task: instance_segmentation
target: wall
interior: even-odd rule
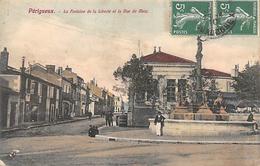
[[[222,92],[234,92],[234,90],[231,86],[232,80],[231,78],[223,78],[219,79],[220,78],[216,79],[216,83],[217,83],[216,87]]]
[[[246,121],[248,117],[249,113],[230,113],[229,116],[230,121]],[[257,122],[260,127],[260,113],[256,114],[255,112],[254,117],[254,118]]]
[[[161,63],[155,64],[148,63],[149,66],[153,66],[153,75],[155,76],[160,75],[164,75],[169,79],[180,79],[185,75],[186,77],[190,75],[192,70],[194,69],[194,65],[190,64],[166,64],[168,63],[159,64]]]
[[[0,80],[1,78],[0,82],[3,87],[3,84],[5,88],[9,88],[14,91],[16,92],[20,92],[20,83],[21,79],[20,75],[12,75],[4,74],[0,74]]]
[[[231,121],[204,121],[182,120],[177,120],[167,119],[166,118],[165,123],[163,130],[164,135],[177,136],[222,136],[233,135],[248,134],[253,132],[254,123],[253,122],[249,122],[243,121],[245,122]],[[149,119],[150,123],[149,129],[154,133],[155,133],[155,126],[153,123],[154,119]]]
[[[7,119],[7,128],[14,127],[14,126],[18,126],[18,121],[20,114],[19,110],[20,104],[19,99],[19,95],[9,95],[8,102]]]

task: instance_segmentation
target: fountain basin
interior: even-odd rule
[[[233,135],[250,134],[254,132],[255,130],[255,122],[239,121],[217,121],[195,120],[182,120],[170,119],[166,119],[164,123],[163,133],[164,135],[175,136],[218,136]],[[152,132],[155,133],[155,130],[154,119],[149,119],[150,124],[149,127]]]

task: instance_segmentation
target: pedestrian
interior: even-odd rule
[[[105,117],[105,113],[107,113],[105,111],[101,111],[101,117]]]
[[[254,116],[252,112],[250,112],[250,114],[248,116],[247,121],[250,122],[255,122],[255,124],[254,128],[257,129],[258,129],[258,125],[254,118]]]
[[[110,112],[108,110],[105,114],[106,126],[110,125],[108,126],[112,125],[110,123],[110,119],[109,115],[110,117]]]
[[[89,112],[89,120],[91,120],[92,116],[92,112]]]
[[[156,135],[158,136],[162,136],[163,134],[163,130],[165,117],[163,116],[162,115],[160,111],[159,110],[155,118],[154,123],[156,127]]]
[[[117,114],[116,119],[116,126],[119,126],[119,116]]]
[[[112,125],[113,127],[113,113],[114,112],[110,111],[109,119],[111,127]]]
[[[88,135],[91,137],[95,137],[98,133],[99,135],[99,131],[97,126],[94,126],[90,125],[89,128]]]

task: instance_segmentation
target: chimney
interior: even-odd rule
[[[46,65],[47,71],[49,73],[54,73],[55,71],[55,65]]]
[[[72,68],[69,68],[68,66],[64,69],[71,72],[72,72]]]
[[[22,60],[21,72],[25,72],[25,57],[23,55]]]
[[[1,52],[0,63],[0,72],[5,71],[6,71],[8,66],[9,52],[8,52],[6,47],[3,48],[5,49]]]
[[[155,55],[156,51],[156,46],[154,46],[154,52],[153,52]]]
[[[57,75],[62,75],[63,68],[62,67],[58,67],[57,73],[59,74]]]
[[[161,52],[161,47],[159,47],[159,51],[157,52]]]

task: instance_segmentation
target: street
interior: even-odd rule
[[[91,120],[91,121],[87,119],[88,120],[84,120],[71,123],[67,123],[56,125],[43,127],[30,129],[28,130],[22,130],[13,132],[3,137],[19,137],[38,136],[49,136],[68,135],[79,135],[88,133],[89,125],[94,125],[101,126],[105,124],[105,120],[102,118],[95,118]]]
[[[122,142],[109,142],[95,139],[87,136],[87,131],[89,124],[99,125],[104,124],[104,119],[100,118],[90,120],[84,120],[71,123],[45,127],[16,132],[15,134],[9,135],[9,138],[0,138],[0,160],[4,161],[9,166],[50,166],[93,165],[156,165],[183,166],[187,165],[200,166],[204,165],[211,166],[231,165],[248,166],[260,166],[260,158],[259,145],[203,145],[195,144],[191,145],[185,144],[160,144],[144,143]],[[20,151],[14,159],[8,159],[6,154],[14,149],[19,149]]]

